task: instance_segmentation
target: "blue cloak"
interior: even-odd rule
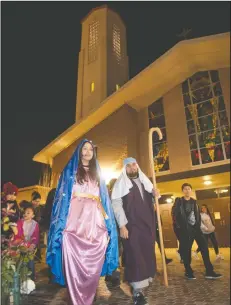
[[[89,141],[85,138],[79,145],[68,163],[61,174],[55,196],[51,217],[50,230],[49,229],[46,261],[50,268],[53,275],[53,281],[61,285],[65,285],[65,279],[62,258],[62,244],[63,232],[66,226],[67,219],[71,200],[72,190],[74,184],[79,162],[79,158],[81,149],[84,144]],[[110,239],[106,252],[105,261],[102,270],[101,276],[107,275],[111,275],[113,271],[117,269],[119,264],[119,259],[118,240],[116,224],[111,204],[108,193],[107,187],[102,177],[99,165],[97,161],[97,169],[100,179],[100,195],[103,206],[108,217],[105,221]]]

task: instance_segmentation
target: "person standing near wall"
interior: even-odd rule
[[[203,204],[201,208],[201,229],[205,237],[207,241],[207,244],[209,240],[210,240],[213,246],[214,250],[216,254],[216,261],[219,261],[225,258],[219,253],[219,248],[215,233],[215,225],[211,214],[207,205],[205,204]],[[198,246],[197,250],[192,252],[192,256],[197,259],[199,259],[198,254],[200,252],[200,248]]]

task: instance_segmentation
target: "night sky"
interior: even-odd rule
[[[2,157],[1,161],[2,175],[2,182],[10,181],[21,187],[37,184],[41,170],[41,165],[32,161],[33,156],[75,122],[76,93],[78,54],[80,50],[81,32],[81,19],[86,16],[92,8],[105,4],[117,11],[124,21],[127,27],[128,51],[131,78],[137,74],[179,41],[177,35],[185,28],[192,28],[192,32],[189,38],[193,38],[230,31],[230,2],[132,2],[1,2],[2,32],[2,56],[1,60],[2,68],[1,98],[2,102]]]

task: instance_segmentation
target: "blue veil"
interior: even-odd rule
[[[78,146],[72,157],[64,169],[60,177],[55,195],[51,218],[50,231],[49,229],[46,262],[50,266],[53,277],[53,281],[61,285],[65,285],[65,279],[62,258],[62,244],[63,232],[66,226],[73,186],[74,184],[79,162],[80,151],[82,147],[86,142],[91,142],[86,139],[84,139]],[[102,177],[98,161],[97,164],[97,169],[100,179],[100,195],[103,206],[108,217],[105,221],[110,239],[106,252],[105,261],[102,270],[101,276],[107,275],[111,275],[113,271],[117,269],[119,261],[118,238],[116,224],[109,197],[107,187]]]

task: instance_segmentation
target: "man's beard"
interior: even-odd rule
[[[138,171],[131,173],[127,173],[127,175],[130,179],[134,179],[139,177]]]

